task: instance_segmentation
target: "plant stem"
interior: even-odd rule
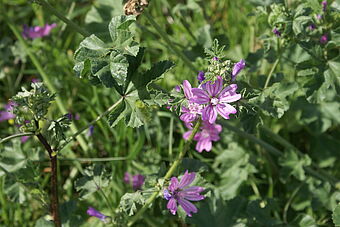
[[[23,45],[24,49],[34,65],[35,66],[42,77],[44,82],[48,88],[52,93],[57,93],[57,89],[54,86],[49,77],[45,72],[42,67],[35,55],[31,52],[26,42],[22,37],[18,30],[8,19],[5,14],[5,17],[4,15],[5,20],[12,31],[21,44]],[[66,114],[68,112],[67,111],[61,99],[57,95],[56,100],[56,102],[59,109],[62,113],[62,114]],[[78,136],[77,139],[78,140],[80,145],[87,155],[88,147],[85,141],[82,136]],[[76,132],[77,130],[76,126],[72,123],[70,127],[72,131],[72,132]]]
[[[46,1],[44,0],[35,0],[35,2],[41,5],[56,16],[65,23],[77,32],[86,37],[91,35],[86,31],[80,27],[72,21],[65,17],[64,14],[58,11]]]
[[[183,54],[172,42],[168,37],[168,36],[157,23],[150,14],[146,11],[144,11],[143,14],[148,20],[155,29],[156,31],[163,39],[167,44],[169,49],[172,51],[185,62],[188,67],[195,73],[199,72],[198,71],[192,63],[188,58],[188,57]]]
[[[57,164],[57,155],[54,155],[51,147],[41,133],[40,133],[36,135],[40,141],[47,151],[49,155],[51,163],[51,200],[51,214],[53,218],[55,225],[55,227],[61,227],[61,223],[58,208],[59,210],[58,191],[58,185]]]
[[[201,120],[199,120],[196,124],[194,128],[185,145],[179,154],[177,158],[171,166],[169,170],[167,172],[164,177],[164,181],[170,178],[178,166],[181,162],[187,151],[194,137],[199,130],[201,125]],[[128,226],[132,226],[140,217],[146,210],[149,206],[157,197],[158,196],[161,189],[159,189],[154,192],[151,196],[145,203],[135,216],[133,216],[131,220],[128,224]],[[157,187],[158,185],[154,186]]]
[[[19,133],[17,134],[11,135],[2,139],[0,139],[0,144],[12,139],[19,137],[26,136],[30,136],[35,134],[33,133]]]
[[[94,124],[105,116],[112,111],[123,101],[123,97],[121,97],[118,101],[111,106],[104,112],[99,115],[99,116],[82,128],[76,132],[63,144],[61,146],[58,150],[61,151],[64,147],[78,136],[92,125]]]
[[[268,88],[266,87],[270,84],[269,83],[274,71],[276,68],[280,60],[280,58],[278,58],[274,63],[271,69],[265,82],[264,88],[262,89]]]

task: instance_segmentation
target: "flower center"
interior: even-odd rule
[[[191,111],[189,112],[193,114],[197,114],[201,113],[202,107],[202,106],[196,103],[191,103],[191,101],[188,105],[188,109]]]
[[[212,105],[217,105],[219,101],[219,99],[214,97],[213,98],[212,97],[210,101]]]

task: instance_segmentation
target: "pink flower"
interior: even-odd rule
[[[320,38],[320,43],[322,44],[326,44],[328,42],[328,38],[327,35],[322,35]]]
[[[218,76],[218,77],[214,84],[211,82],[207,82],[203,87],[206,89],[198,88],[192,88],[191,90],[193,97],[189,100],[197,104],[207,104],[202,111],[202,121],[209,121],[212,125],[216,121],[218,113],[224,118],[229,120],[229,115],[237,113],[236,109],[228,103],[234,102],[240,99],[241,95],[236,93],[237,86],[236,84],[232,84],[228,86],[223,89],[223,81],[222,77]]]
[[[200,115],[202,110],[202,106],[198,104],[191,101],[191,98],[193,98],[192,88],[190,82],[186,80],[184,80],[183,83],[183,88],[185,96],[188,101],[188,103],[187,107],[183,106],[182,107],[181,112],[185,113],[181,115],[180,118],[180,119],[186,123],[188,123],[192,122],[196,120],[198,115]]]
[[[219,134],[222,130],[222,126],[218,124],[211,124],[207,121],[203,121],[201,128],[201,131],[197,133],[194,137],[194,141],[198,141],[195,148],[200,153],[204,150],[208,151],[207,152],[211,151],[212,147],[212,141],[217,141],[220,139]],[[186,132],[182,135],[185,140],[188,140],[192,132],[192,128],[191,130]]]
[[[239,72],[243,70],[246,64],[245,65],[245,60],[242,59],[234,65],[232,73],[232,80],[233,82],[236,78],[236,77],[239,73]]]
[[[103,222],[105,223],[109,223],[110,221],[110,217],[103,214],[92,207],[88,207],[87,214],[91,216],[93,216],[99,219]]]
[[[50,34],[51,30],[57,26],[55,23],[51,24],[52,25],[46,24],[45,26],[41,27],[39,26],[29,27],[26,25],[23,26],[23,31],[22,33],[23,37],[27,39],[28,38],[34,39],[37,38],[47,36]]]
[[[133,175],[129,174],[131,173],[125,172],[124,177],[124,181],[127,185],[128,184],[132,185],[134,191],[135,189],[135,191],[140,189],[141,189],[141,188],[144,183],[145,177],[142,175],[141,174]]]
[[[196,175],[195,172],[189,174],[187,170],[179,182],[176,177],[171,177],[169,188],[164,190],[164,199],[168,200],[167,207],[174,216],[177,211],[178,207],[177,206],[177,202],[181,206],[188,216],[190,217],[193,215],[190,213],[197,213],[197,209],[195,205],[188,201],[199,201],[204,199],[205,197],[199,194],[205,189],[203,187],[195,186],[188,187],[194,180]]]
[[[325,11],[326,11],[327,5],[327,1],[325,0],[323,1],[322,1],[321,5],[322,3],[322,10]]]

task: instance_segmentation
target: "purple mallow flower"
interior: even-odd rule
[[[281,32],[276,28],[275,28],[271,31],[278,37],[282,36],[281,35]]]
[[[164,199],[168,200],[167,207],[174,216],[177,211],[178,207],[177,206],[177,202],[181,206],[188,216],[190,217],[193,215],[190,213],[197,213],[197,209],[195,205],[188,201],[199,201],[205,198],[203,195],[199,194],[204,191],[204,187],[194,186],[188,187],[194,180],[196,175],[195,172],[189,174],[187,170],[179,182],[176,177],[171,177],[170,184],[168,188],[164,190]]]
[[[199,132],[194,136],[194,140],[198,142],[197,143],[195,149],[200,153],[204,150],[208,151],[207,152],[211,151],[212,145],[212,141],[217,141],[220,139],[219,134],[222,130],[222,126],[218,124],[211,124],[207,121],[203,121],[202,125]],[[191,130],[186,132],[182,135],[185,140],[188,140],[192,132],[192,128]]]
[[[314,24],[312,24],[308,26],[308,29],[312,31],[316,29],[316,25]]]
[[[327,5],[327,1],[325,0],[323,1],[322,1],[321,5],[322,3],[322,10],[325,11],[326,11]]]
[[[236,77],[239,73],[242,69],[243,70],[246,64],[245,65],[245,60],[242,59],[234,65],[232,73],[232,79],[230,80],[234,81]]]
[[[178,85],[176,85],[174,89],[175,89],[176,92],[180,92],[181,91],[181,87]]]
[[[214,58],[213,56],[213,60],[218,61],[219,61],[219,58],[215,56]]]
[[[321,14],[317,14],[316,17],[318,20],[321,20],[323,16]]]
[[[94,125],[90,125],[88,130],[87,135],[89,137],[93,135],[94,131]]]
[[[133,175],[129,174],[131,173],[125,172],[124,177],[124,181],[127,185],[128,184],[132,185],[134,191],[135,189],[135,191],[140,189],[141,189],[141,188],[144,183],[145,177],[142,175],[141,174]]]
[[[29,27],[26,25],[23,26],[23,30],[22,34],[25,39],[29,38],[33,39],[41,37],[48,36],[52,29],[56,27],[57,25],[54,23],[50,25],[48,24],[44,25],[46,26],[41,27],[39,26]]]
[[[11,101],[9,103],[5,105],[4,109],[5,109],[4,111],[0,111],[0,122],[8,120],[13,119],[15,118],[15,114],[13,114],[13,107],[16,106],[17,106],[17,104]]]
[[[200,105],[196,103],[191,101],[192,97],[193,99],[192,87],[189,81],[185,80],[183,82],[183,88],[185,96],[188,101],[188,103],[187,107],[183,106],[182,107],[181,112],[183,112],[183,113],[180,117],[180,119],[186,123],[189,123],[196,120],[199,114],[201,114],[202,109],[202,105]]]
[[[199,71],[197,77],[197,78],[200,83],[204,81],[205,79],[205,73],[203,71]]]
[[[110,221],[110,217],[103,214],[92,207],[88,207],[87,213],[88,215],[96,217],[102,221],[102,222],[107,223]]]
[[[327,35],[323,35],[319,38],[321,39],[319,40],[321,44],[326,44],[328,42],[328,38]]]
[[[228,103],[234,102],[240,99],[241,95],[236,93],[237,86],[236,84],[232,84],[224,88],[223,87],[223,81],[222,77],[218,76],[214,84],[210,81],[205,84],[205,89],[199,88],[193,88],[191,89],[193,97],[189,100],[197,104],[207,104],[202,111],[202,121],[209,121],[212,125],[216,120],[218,114],[224,118],[229,120],[229,115],[237,113],[236,109]]]

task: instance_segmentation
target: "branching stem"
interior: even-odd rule
[[[55,225],[55,227],[61,227],[61,221],[59,215],[59,210],[58,189],[58,185],[57,164],[57,155],[54,155],[53,151],[51,147],[48,143],[47,141],[41,133],[40,133],[36,135],[41,143],[47,151],[50,158],[51,166],[51,196],[50,194],[51,202],[50,200],[51,206],[51,214],[53,218]]]

